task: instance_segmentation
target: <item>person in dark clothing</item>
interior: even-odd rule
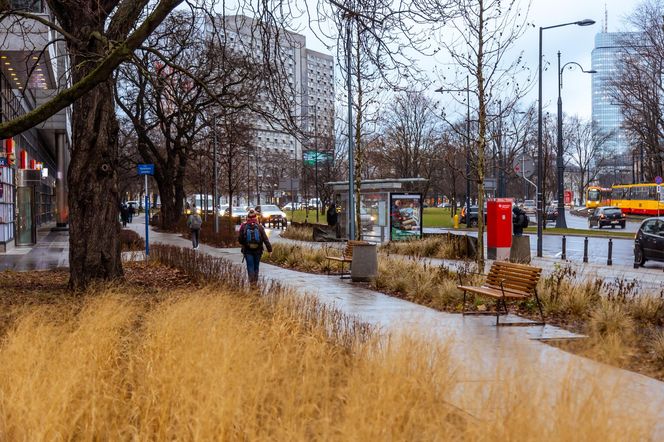
[[[203,222],[194,205],[192,212],[189,216],[187,220],[187,225],[190,229],[193,249],[197,250],[199,246],[200,232],[201,227]]]
[[[264,247],[267,249],[268,253],[272,253],[272,247],[264,228],[258,221],[257,213],[254,209],[250,209],[247,216],[247,221],[240,226],[238,242],[242,245],[242,253],[246,262],[249,281],[253,285],[257,283],[259,274],[259,266]]]
[[[135,213],[135,209],[133,204],[130,204],[127,209],[128,214],[127,215],[127,219],[129,223],[132,223],[133,221],[133,217]]]
[[[528,226],[528,222],[529,222],[527,214],[521,208],[516,205],[514,205],[512,210],[513,214],[513,232],[514,236],[523,236],[523,229]]]
[[[125,228],[127,225],[129,214],[127,205],[123,203],[120,207],[120,214],[123,228]]]
[[[328,226],[332,227],[336,226],[336,225],[338,221],[338,217],[335,204],[331,204],[328,208],[326,214],[327,222]]]

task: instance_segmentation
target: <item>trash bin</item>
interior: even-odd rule
[[[355,282],[364,282],[373,280],[376,276],[378,271],[377,254],[377,244],[367,243],[353,245],[353,253],[351,269],[351,279]]]

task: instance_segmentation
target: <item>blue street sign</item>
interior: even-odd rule
[[[154,164],[138,164],[137,167],[138,175],[154,175]]]
[[[8,167],[8,161],[6,157],[0,157],[0,167]]]
[[[664,181],[662,177],[661,176],[657,176],[656,178],[655,176],[655,183],[659,185]]]

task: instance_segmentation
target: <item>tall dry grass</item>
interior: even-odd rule
[[[376,330],[306,297],[297,296],[278,286],[258,296],[242,287],[233,289],[220,278],[219,284],[198,288],[169,290],[151,297],[131,286],[100,287],[82,297],[59,297],[40,305],[26,301],[9,312],[0,345],[0,440],[269,440],[273,441],[346,440],[640,440],[651,433],[651,417],[645,414],[636,420],[618,413],[607,392],[593,390],[598,374],[572,371],[556,389],[526,364],[518,369],[519,376],[503,375],[466,384],[444,340],[410,336],[377,335]],[[201,259],[200,273],[228,277],[235,269]],[[179,261],[187,252],[170,249],[157,251],[162,261]],[[472,415],[454,405],[458,403],[472,404]],[[538,391],[545,384],[549,392]]]
[[[303,226],[295,225],[290,224],[281,234],[282,237],[288,239],[306,241],[313,241],[313,225],[307,225]]]
[[[464,259],[470,257],[470,253],[468,249],[467,237],[448,234],[449,235],[437,235],[415,240],[405,241],[392,241],[382,245],[379,251],[416,257],[420,257],[444,259]]]

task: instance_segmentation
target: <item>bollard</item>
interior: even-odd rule
[[[607,265],[610,266],[612,265],[612,249],[613,245],[612,242],[612,238],[609,238],[608,249],[608,254]]]
[[[583,262],[586,263],[588,262],[588,237],[585,237],[584,240],[584,249]]]
[[[566,260],[566,237],[567,236],[563,235],[562,240],[562,253],[561,258],[562,260]]]
[[[459,227],[459,215],[457,214],[455,214],[453,219],[454,225],[454,229],[458,229]]]

